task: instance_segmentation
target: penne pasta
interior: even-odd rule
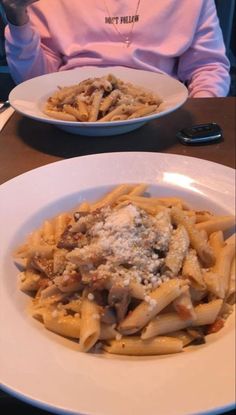
[[[235,301],[235,234],[229,236],[229,228],[226,236],[222,229],[209,233],[208,221],[220,223],[219,217],[210,212],[193,210],[186,201],[178,197],[149,196],[146,183],[124,184],[117,186],[95,201],[85,201],[69,212],[63,212],[50,219],[43,220],[41,226],[32,232],[14,252],[14,261],[20,267],[19,288],[33,297],[30,309],[31,315],[42,323],[48,330],[76,341],[80,352],[105,351],[118,354],[137,355],[167,354],[180,352],[189,344],[201,344],[205,342],[205,334],[214,333],[221,329],[232,310],[231,304]],[[89,79],[75,88],[83,95],[86,91],[97,97],[97,103],[105,108],[108,103],[107,98],[119,81],[112,77]],[[62,106],[73,107],[76,97],[74,88],[67,88],[58,92],[57,98]],[[136,88],[120,84],[120,88],[138,95]],[[88,103],[82,100],[86,104],[79,109],[90,111]],[[231,220],[226,220],[223,226],[231,226]],[[102,91],[106,93],[100,102]],[[100,95],[95,93],[96,89],[100,90]],[[115,94],[117,101],[121,94]]]
[[[129,119],[132,119],[141,117],[154,113],[157,109],[157,105],[145,105],[133,112],[133,114],[129,116]]]
[[[99,340],[107,340],[116,339],[117,336],[119,336],[119,334],[117,330],[112,326],[114,325],[110,325],[102,323],[101,326]]]
[[[60,315],[57,310],[51,311],[45,311],[43,314],[43,320],[44,324],[47,329],[63,336],[78,339],[80,338],[80,317],[78,316],[74,316],[74,317],[70,315],[63,316],[65,315]]]
[[[180,317],[177,313],[166,313],[156,317],[156,318],[151,321],[150,322],[143,330],[141,336],[142,339],[147,339],[152,338],[156,336],[162,335],[180,330],[190,326],[192,322],[192,320],[185,320]]]
[[[221,275],[219,273],[217,262],[219,265],[219,257],[225,243],[224,241],[223,232],[221,231],[217,231],[210,234],[209,238],[209,242],[213,250],[214,254],[216,258],[216,262],[214,266],[211,268],[203,271],[203,275],[204,281],[207,287],[208,291],[218,298],[224,298],[225,294],[224,282]]]
[[[81,351],[87,351],[91,349],[96,343],[100,336],[100,311],[98,305],[94,301],[90,301],[86,296],[82,301],[81,308],[81,314],[80,337],[80,342],[79,346]]]
[[[134,281],[130,281],[129,286],[129,290],[132,297],[138,299],[143,300],[145,296],[145,287],[141,283]]]
[[[236,300],[236,286],[235,282],[236,278],[236,259],[234,256],[234,258],[231,265],[229,280],[229,287],[226,295],[227,303],[231,304],[235,304]]]
[[[89,213],[91,209],[91,207],[89,203],[87,202],[83,202],[83,204],[82,202],[76,210],[76,213],[80,214]]]
[[[124,355],[152,355],[165,354],[176,353],[181,352],[183,347],[183,343],[181,339],[169,337],[157,337],[154,339],[149,340],[144,340],[139,338],[133,337],[134,338],[125,337],[118,341],[117,340],[113,340],[108,343],[108,345],[104,345],[104,349],[109,353]]]
[[[208,292],[212,294],[217,298],[222,298],[222,300],[225,296],[225,292],[224,283],[220,275],[213,271],[209,270],[205,270],[203,274],[203,278],[207,288]]]
[[[209,243],[213,250],[216,259],[219,254],[224,245],[224,241],[223,232],[221,231],[216,231],[209,235]]]
[[[114,116],[123,116],[129,109],[129,107],[125,104],[121,104],[118,106],[110,112],[101,118],[100,117],[99,122],[104,122],[111,121]]]
[[[124,195],[119,198],[119,200],[120,202],[125,201],[135,202],[139,203],[139,204],[144,206],[146,205],[151,207],[155,207],[157,204],[157,202],[152,200],[151,198],[148,198],[141,196],[135,194],[131,191],[128,195]]]
[[[181,209],[174,207],[171,210],[171,215],[173,220],[175,224],[180,224],[184,226],[189,234],[190,242],[192,246],[197,252],[201,260],[205,266],[212,266],[215,262],[215,257],[212,249],[208,243],[203,236],[201,232],[202,229],[197,228],[197,225],[193,225],[190,220]]]
[[[42,237],[43,241],[49,244],[53,244],[55,243],[54,234],[54,230],[52,222],[51,222],[47,220],[43,223],[42,232]]]
[[[220,280],[221,279],[223,287],[223,295],[225,296],[229,288],[229,283],[231,266],[233,259],[235,255],[235,243],[231,242],[233,243],[226,243],[219,253],[214,268],[214,272],[219,275]]]
[[[135,333],[142,329],[149,321],[170,303],[177,297],[181,294],[181,289],[182,285],[180,280],[176,278],[168,281],[164,283],[149,294],[149,298],[145,300],[132,311],[122,322],[119,326],[118,329],[121,333],[126,335]]]
[[[154,319],[145,327],[141,335],[141,339],[147,339],[151,338],[155,336],[165,335],[169,333],[193,326],[194,327],[198,326],[207,325],[214,323],[219,313],[222,306],[223,302],[222,300],[218,299],[205,304],[201,304],[195,307],[195,318],[186,320],[182,319],[178,314],[174,313],[169,313],[163,314],[158,316]]]
[[[194,340],[193,336],[192,336],[186,331],[182,330],[178,330],[168,334],[168,337],[171,337],[176,338],[182,341],[183,345],[183,347],[187,346],[189,344]]]
[[[147,184],[139,184],[133,188],[129,194],[131,196],[139,196],[143,194],[147,188],[148,187]]]
[[[45,114],[52,118],[59,119],[65,121],[90,122],[96,122],[119,121],[147,116],[157,111],[162,101],[159,97],[155,96],[150,92],[143,89],[143,88],[126,83],[117,78],[113,74],[109,74],[100,78],[92,78],[82,81],[78,84],[61,88],[48,98],[43,110]]]
[[[67,213],[61,213],[55,217],[54,222],[55,234],[54,232],[56,242],[58,241],[61,235],[65,230],[71,220],[71,216]]]
[[[115,114],[117,115],[113,115],[110,120],[111,121],[119,121],[126,120],[128,119],[128,115],[126,114]]]
[[[103,95],[103,91],[99,90],[97,90],[94,94],[93,99],[91,105],[89,117],[89,121],[92,122],[97,121],[99,112],[99,109]]]
[[[187,231],[186,231],[184,226],[180,225],[179,225],[176,230],[172,233],[172,237],[171,237],[169,246],[169,250],[165,259],[165,267],[171,272],[173,276],[177,276],[179,271],[182,266],[182,265],[187,253],[189,245],[189,239]]]
[[[235,225],[235,217],[231,215],[227,215],[229,216],[217,216],[209,220],[196,224],[196,228],[199,230],[204,230],[209,234],[210,234],[217,231],[223,231],[229,229]]]
[[[196,253],[196,251],[192,249],[190,249],[187,254],[184,261],[183,265],[182,274],[183,277],[191,281],[191,285],[197,289],[200,290],[205,290],[206,286],[203,277],[201,267],[198,260]]]
[[[219,299],[215,299],[207,303],[202,303],[195,307],[196,318],[193,323],[192,325],[196,327],[197,326],[209,325],[215,322],[216,319],[219,314],[223,304],[223,300]]]
[[[213,218],[213,216],[210,212],[206,211],[197,211],[195,212],[196,218],[196,223],[199,223],[207,221]]]
[[[100,111],[104,113],[108,111],[111,106],[115,103],[120,95],[120,91],[116,89],[115,89],[108,95],[104,98],[100,105]]]
[[[173,302],[173,307],[176,311],[179,316],[184,320],[190,320],[188,319],[194,320],[196,317],[194,309],[190,292],[189,287],[185,287],[185,289]]]
[[[99,201],[91,206],[91,211],[94,211],[103,207],[114,204],[120,196],[129,192],[129,191],[133,189],[133,187],[132,185],[122,184],[116,188],[103,198]]]
[[[78,119],[83,122],[84,122],[88,121],[89,117],[89,109],[87,104],[83,101],[79,99],[76,101],[77,105],[79,114],[78,117]]]
[[[126,206],[132,203],[133,204],[141,209],[142,209],[146,212],[151,215],[156,215],[154,214],[158,213],[158,209],[156,207],[152,207],[152,206],[146,203],[144,203],[141,201],[132,201],[127,198],[128,199],[121,202],[118,202],[118,207]]]
[[[20,283],[19,285],[21,290],[26,292],[37,291],[40,287],[40,279],[41,281],[40,275],[33,271],[27,270],[20,274]]]
[[[63,110],[68,114],[70,114],[76,118],[76,120],[80,121],[81,119],[81,115],[80,111],[76,108],[69,104],[64,104],[63,106]]]
[[[73,115],[65,112],[48,109],[44,109],[44,113],[47,115],[51,118],[52,118],[64,121],[77,121],[76,117]]]

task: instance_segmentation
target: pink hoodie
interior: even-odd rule
[[[9,24],[6,29],[6,44],[7,60],[13,79],[18,83],[30,78],[50,72],[66,70],[85,65],[104,66],[124,66],[151,71],[164,72],[180,80],[188,85],[190,96],[224,96],[228,94],[230,80],[229,73],[229,62],[226,56],[222,35],[215,7],[214,0],[141,0],[137,11],[138,0],[59,0],[41,0],[29,7],[30,22],[20,27]],[[128,48],[125,42],[127,36],[131,42]]]

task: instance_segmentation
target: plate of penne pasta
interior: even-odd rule
[[[3,389],[32,404],[57,413],[74,413],[94,415],[162,414],[175,415],[218,413],[233,408],[235,376],[234,366],[235,344],[235,181],[234,170],[219,164],[189,157],[161,153],[121,152],[79,157],[53,163],[36,169],[15,178],[0,186],[0,219],[3,245],[0,254],[1,273],[0,286],[0,353],[2,357],[0,378]],[[19,198],[17,210],[11,201]]]
[[[71,70],[48,74],[23,82],[12,90],[9,96],[10,103],[15,110],[27,116],[40,121],[52,124],[70,133],[91,136],[106,136],[126,133],[141,127],[148,122],[163,116],[178,109],[186,101],[188,94],[187,88],[180,82],[162,73],[157,73],[121,67],[83,67]]]

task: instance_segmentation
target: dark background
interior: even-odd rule
[[[218,14],[224,38],[227,55],[231,63],[231,86],[229,94],[231,96],[236,96],[236,13],[235,0],[215,0]],[[4,50],[4,32],[5,20],[0,8],[0,100],[6,100],[10,91],[14,87],[14,83],[8,71]],[[39,409],[29,406],[5,393],[0,390],[0,410],[1,414],[6,415],[10,414],[14,415],[18,414],[27,415],[45,415],[49,413]],[[228,415],[232,415],[236,414],[235,410],[226,413]]]

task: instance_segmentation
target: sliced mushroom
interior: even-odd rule
[[[53,268],[53,260],[51,259],[44,258],[37,256],[33,256],[30,261],[30,266],[35,269],[39,271],[43,274],[50,279],[51,279],[54,277]]]
[[[191,344],[198,345],[205,344],[205,336],[203,332],[203,330],[195,328],[187,328],[186,330],[187,332],[192,338]]]
[[[117,319],[116,318],[116,312],[114,308],[115,307],[107,306],[103,308],[103,311],[101,315],[101,322],[107,324],[111,325],[116,323]]]
[[[117,321],[119,322],[123,319],[127,312],[128,307],[130,302],[130,295],[129,288],[115,285],[113,285],[110,290],[109,292],[108,299],[108,304],[115,307],[117,317]]]
[[[82,245],[83,247],[85,238],[83,234],[78,232],[76,233],[71,231],[71,226],[68,226],[62,234],[58,242],[57,247],[59,248],[63,248],[69,250],[71,250]]]

